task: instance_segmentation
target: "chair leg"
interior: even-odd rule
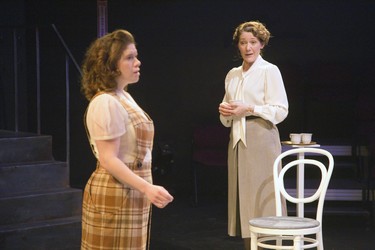
[[[294,242],[293,245],[293,249],[295,250],[299,250],[303,249],[301,247],[301,236],[295,236],[293,242]]]
[[[278,246],[282,247],[283,242],[282,244],[282,238],[281,237],[277,237],[276,242],[276,246]],[[278,250],[283,249],[281,248],[275,248]]]
[[[258,239],[257,238],[257,234],[253,232],[251,232],[251,233],[250,237],[251,235],[250,241],[251,239],[251,250],[256,250],[258,249],[257,244]]]
[[[323,244],[323,239],[322,232],[318,232],[320,233],[317,233],[316,237],[319,243],[318,242],[317,250],[322,250],[324,249]]]

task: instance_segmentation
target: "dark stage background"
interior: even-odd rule
[[[373,128],[375,117],[373,96],[375,92],[374,61],[375,52],[374,37],[375,2],[358,0],[346,1],[252,1],[228,0],[207,1],[167,0],[122,1],[108,0],[108,31],[123,28],[133,33],[138,44],[139,57],[142,63],[140,81],[128,90],[137,101],[153,118],[156,128],[155,145],[168,143],[173,150],[174,164],[168,178],[174,180],[169,184],[178,192],[190,192],[190,160],[192,129],[196,124],[219,123],[217,110],[224,93],[224,80],[226,73],[241,62],[234,60],[236,53],[231,44],[231,38],[234,28],[242,21],[259,20],[267,25],[273,36],[264,54],[265,59],[279,66],[282,73],[290,104],[290,115],[279,127],[281,139],[286,140],[290,132],[312,132],[316,141],[352,141],[363,127]],[[42,84],[42,133],[52,135],[54,144],[54,156],[59,160],[65,158],[65,68],[64,55],[56,35],[52,32],[51,23],[56,25],[79,64],[86,48],[97,35],[97,9],[95,0],[25,1],[10,1],[0,0],[0,20],[4,26],[26,26],[27,30],[21,40],[24,49],[20,51],[22,58],[21,96],[23,96],[21,130],[35,131],[35,55],[32,27],[38,25],[40,29]],[[95,162],[88,145],[82,119],[87,103],[80,93],[78,76],[73,67],[70,90],[71,112],[71,186],[82,187],[95,167]],[[7,81],[6,69],[8,52],[12,47],[2,35],[2,96],[9,98],[7,94],[12,83]],[[1,129],[12,129],[12,120],[7,116],[10,103],[3,100]]]

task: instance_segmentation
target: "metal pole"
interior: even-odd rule
[[[65,62],[66,70],[66,159],[68,170],[69,172],[70,170],[70,97],[69,92],[70,94],[69,85],[69,57],[66,53],[66,64]]]
[[[103,36],[107,34],[108,32],[108,1],[106,0],[97,0],[97,36],[98,38]]]
[[[41,133],[41,117],[40,98],[41,100],[40,93],[40,49],[39,34],[39,30],[37,26],[36,28],[35,34],[36,44],[36,82],[37,88],[36,92],[37,96],[36,98],[37,112],[37,134],[40,135]]]
[[[15,132],[18,132],[19,128],[18,127],[18,59],[17,40],[17,33],[16,29],[13,29],[13,49],[14,75],[14,106],[15,104],[14,112]]]

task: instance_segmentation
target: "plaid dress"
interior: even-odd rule
[[[102,167],[101,168],[99,161],[96,168],[87,183],[84,191],[82,211],[82,234],[81,249],[88,249],[93,250],[98,249],[102,250],[111,249],[143,250],[149,248],[149,238],[151,222],[151,203],[142,193],[118,181]],[[152,149],[154,132],[154,127],[152,121],[146,113],[146,117],[145,116],[121,99],[114,93],[109,93],[119,100],[128,113],[130,120],[135,128],[137,144],[137,156],[135,161],[125,163],[133,172],[152,184],[151,167],[151,162],[146,164],[142,162],[147,151]]]

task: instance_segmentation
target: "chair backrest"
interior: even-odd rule
[[[281,197],[284,197],[288,201],[295,204],[310,203],[318,200],[316,215],[316,219],[321,222],[322,218],[324,201],[332,173],[333,172],[334,162],[332,154],[323,149],[305,147],[307,148],[297,148],[286,151],[279,155],[275,160],[273,170],[276,201],[276,214],[281,217],[282,213]],[[313,167],[321,169],[320,170],[321,177],[319,185],[311,195],[306,196],[304,191],[304,197],[297,197],[298,195],[296,191],[296,195],[292,195],[287,192],[285,186],[285,174],[293,168],[297,168],[300,167],[309,168]],[[295,156],[296,158],[283,166],[280,172],[279,167],[283,159],[289,156]],[[317,160],[315,156],[325,156],[328,161],[325,166],[322,160]]]

